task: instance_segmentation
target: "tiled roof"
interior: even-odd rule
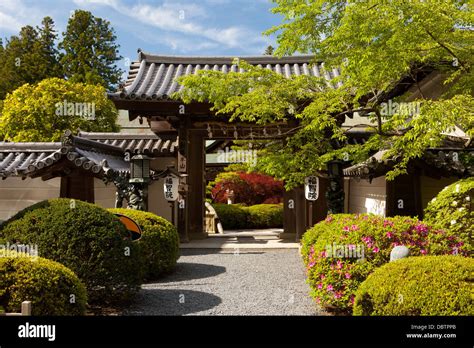
[[[233,72],[244,72],[232,63],[235,57],[197,57],[165,56],[153,55],[140,52],[138,61],[131,64],[127,80],[120,91],[109,95],[114,99],[128,99],[155,100],[166,99],[175,92],[179,91],[184,87],[175,82],[178,77],[197,73],[201,70],[209,70],[220,71],[224,73]],[[250,64],[266,68],[286,77],[297,75],[305,75],[327,78],[329,86],[334,87],[330,80],[340,74],[337,69],[329,71],[324,70],[322,63],[312,64],[313,56],[304,55],[278,58],[271,56],[245,57],[238,57]]]
[[[71,136],[72,141],[68,144],[62,143],[22,143],[0,142],[0,177],[5,178],[11,176],[34,176],[43,169],[53,165],[63,159],[70,162],[76,166],[100,176],[111,169],[123,175],[127,174],[129,170],[129,164],[123,160],[122,151],[120,148],[107,147],[101,144],[105,148],[96,147],[94,151],[86,144],[84,144],[80,138]]]
[[[173,155],[178,145],[177,139],[164,141],[155,135],[126,134],[116,133],[95,133],[81,132],[76,136],[64,136],[70,140],[61,142],[27,142],[23,143],[7,142],[0,142],[0,177],[19,176],[25,177],[34,175],[42,169],[52,165],[63,159],[68,161],[76,166],[100,176],[110,168],[125,176],[129,171],[129,164],[123,160],[125,152],[147,154],[151,156],[160,156]]]
[[[84,132],[80,131],[78,135],[79,137],[92,140],[121,148],[124,152],[130,152],[135,154],[139,153],[151,156],[161,156],[174,155],[174,154],[178,147],[178,138],[176,137],[170,140],[164,140],[154,134],[138,134],[116,133],[95,133]]]

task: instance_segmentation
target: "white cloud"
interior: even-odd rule
[[[191,43],[191,46],[204,48],[213,46],[210,43],[218,44],[223,47],[232,48],[238,48],[248,50],[251,44],[256,44],[262,47],[269,41],[260,34],[242,26],[234,26],[222,28],[207,27],[199,22],[209,16],[204,7],[194,4],[170,3],[166,1],[161,5],[155,6],[144,4],[135,5],[128,7],[118,0],[73,0],[77,5],[84,6],[91,4],[108,6],[120,13],[144,24],[172,33],[179,33],[189,36],[197,36],[206,41],[197,44],[193,43],[191,39],[179,40],[175,38],[164,41],[174,50],[181,48],[180,44],[187,43]],[[186,47],[182,47],[182,51],[187,51]],[[213,2],[223,0],[210,0]]]
[[[38,24],[41,20],[42,16],[40,14],[41,10],[33,6],[25,5],[22,0],[0,0],[0,27],[6,31],[17,34],[21,27],[27,25],[33,25]]]

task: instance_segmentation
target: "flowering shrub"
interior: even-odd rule
[[[471,252],[474,248],[473,244],[474,226],[474,213],[473,209],[474,189],[474,178],[470,178],[458,181],[444,188],[428,205],[424,212],[425,215],[424,220],[458,236],[467,244],[466,247]]]
[[[319,223],[305,233],[302,240],[302,255],[307,271],[308,282],[312,290],[311,293],[315,300],[324,307],[349,312],[353,305],[356,291],[360,284],[378,267],[388,262],[392,248],[398,245],[404,245],[410,248],[410,256],[449,254],[467,254],[463,242],[454,236],[441,230],[437,230],[415,218],[398,216],[391,218],[364,214],[358,215],[340,214],[338,215],[329,215],[326,220]]]
[[[216,203],[227,203],[227,191],[233,190],[234,196],[234,203],[242,203],[246,205],[267,204],[274,204],[282,202],[284,189],[283,182],[277,181],[272,177],[267,175],[256,173],[234,172],[225,172],[219,174],[214,182],[210,183],[212,199]]]

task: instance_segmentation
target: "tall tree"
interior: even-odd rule
[[[71,81],[95,84],[100,84],[107,88],[111,89],[119,82],[121,75],[121,70],[114,64],[122,58],[118,52],[119,45],[115,43],[116,37],[113,29],[108,21],[94,16],[90,12],[82,10],[76,10],[69,20],[66,31],[63,34],[63,40],[58,47],[64,50],[64,54],[61,59],[65,74]]]
[[[35,83],[49,77],[62,77],[62,70],[58,62],[57,52],[55,46],[56,35],[54,29],[54,22],[47,16],[42,23],[42,27],[35,28],[29,25],[22,28],[18,36],[13,36],[7,41],[2,53],[0,55],[0,100],[5,98],[6,94],[14,90],[25,83]]]
[[[270,46],[267,46],[264,52],[264,55],[271,55],[269,56],[273,55],[275,49],[274,48],[272,45],[268,45]]]
[[[427,148],[441,145],[446,133],[459,125],[470,136],[474,136],[474,80],[473,76],[474,52],[473,10],[471,2],[459,0],[440,1],[373,1],[273,0],[276,6],[272,11],[283,16],[284,22],[266,33],[278,33],[276,54],[280,56],[298,53],[312,53],[318,61],[324,60],[327,72],[338,67],[341,75],[334,79],[336,88],[327,88],[327,81],[320,77],[296,76],[288,79],[266,69],[251,66],[243,62],[238,62],[247,72],[238,75],[204,71],[196,75],[181,78],[180,82],[186,87],[176,97],[188,102],[195,100],[212,102],[216,112],[231,115],[233,119],[267,124],[291,117],[300,120],[302,126],[284,141],[270,143],[260,152],[257,168],[277,178],[286,180],[287,186],[301,184],[305,176],[325,168],[325,164],[334,157],[359,162],[376,150],[385,149],[387,158],[401,158],[387,175],[389,179],[406,172],[408,162],[414,158],[421,157]],[[416,75],[422,70],[436,69],[446,76],[445,93],[435,101],[420,95],[413,103],[419,103],[420,109],[416,115],[398,109],[390,118],[382,119],[381,114],[389,92],[403,79],[410,79],[416,85]],[[341,127],[341,119],[356,112],[364,113],[373,132],[368,141],[362,145],[334,146],[335,140],[342,144],[347,137],[346,129]],[[398,101],[403,101],[406,96],[401,96]]]
[[[49,69],[49,77],[60,77],[63,75],[62,68],[59,63],[59,54],[56,43],[58,35],[54,27],[54,22],[52,18],[47,16],[42,21],[42,26],[37,28],[39,33],[39,37],[45,60],[48,64]]]

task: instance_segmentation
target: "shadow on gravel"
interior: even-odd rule
[[[258,255],[263,254],[269,250],[263,249],[240,249],[237,243],[235,249],[223,249],[213,248],[215,249],[205,248],[185,249],[181,249],[180,252],[181,256],[189,256],[202,255],[225,254],[237,254],[235,253],[244,254],[253,254]]]
[[[191,280],[204,278],[213,277],[225,272],[226,268],[222,266],[196,263],[178,262],[173,273],[172,273],[153,283],[160,283],[175,282]]]
[[[189,290],[142,289],[136,299],[141,304],[140,308],[134,308],[133,303],[129,310],[124,313],[124,315],[132,316],[137,315],[164,315],[177,316],[196,313],[210,309],[218,305],[222,302],[221,298],[212,294],[199,291]]]

